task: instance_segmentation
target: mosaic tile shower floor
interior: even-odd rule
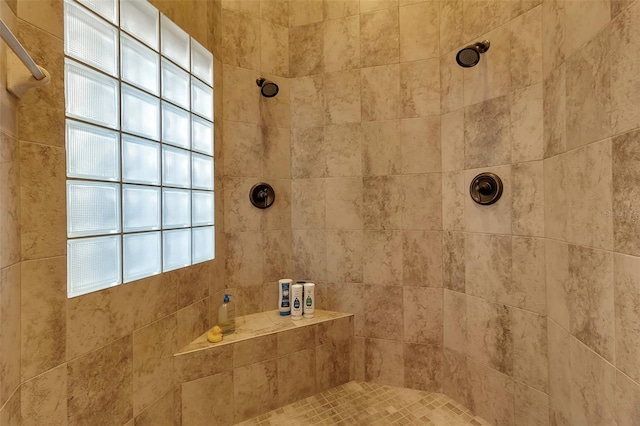
[[[442,394],[414,390],[363,382],[350,382],[238,424],[242,426],[285,425],[308,426],[324,425],[328,426],[339,425],[385,426],[391,425],[455,426],[459,425],[492,426],[488,422],[471,414],[468,409]]]

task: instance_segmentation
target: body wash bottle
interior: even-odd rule
[[[222,330],[223,335],[227,335],[233,333],[235,330],[235,317],[236,319],[235,303],[230,300],[230,294],[225,294],[223,301],[218,310],[218,325]]]

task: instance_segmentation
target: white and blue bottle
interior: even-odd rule
[[[291,289],[292,279],[280,279],[279,282],[279,303],[278,301],[280,316],[287,316],[291,314],[291,310],[290,295]]]
[[[291,314],[292,320],[298,320],[302,319],[303,311],[303,286],[300,284],[293,284],[291,287]]]

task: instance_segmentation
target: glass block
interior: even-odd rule
[[[120,235],[106,237],[71,240],[67,242],[67,272],[68,297],[74,297],[121,284],[121,252]]]
[[[210,86],[213,86],[213,55],[195,40],[192,37],[191,42],[191,51],[192,73]]]
[[[91,125],[70,120],[66,120],[66,144],[67,166],[67,176],[71,177],[113,181],[118,181],[120,176],[119,157],[119,133]]]
[[[192,191],[192,226],[213,225],[214,223],[214,193],[207,191]]]
[[[162,104],[162,141],[167,143],[185,148],[190,148],[190,137],[191,133],[190,124],[191,121],[189,112],[163,101]]]
[[[121,70],[122,80],[145,90],[159,97],[160,86],[159,82],[160,64],[160,56],[155,52],[139,42],[123,33],[121,36]]]
[[[118,4],[116,0],[76,0],[80,3],[94,12],[106,19],[114,25],[118,25],[118,11],[117,4]]]
[[[191,230],[189,229],[182,230],[164,231],[163,234],[163,271],[168,271],[191,265]]]
[[[187,188],[191,187],[191,165],[190,152],[183,150],[167,146],[163,146],[163,167],[162,171],[163,175],[162,181],[164,186],[171,186]]]
[[[190,70],[189,43],[190,39],[189,35],[164,15],[161,15],[161,53],[168,58],[180,66],[188,71]]]
[[[156,51],[158,51],[159,46],[159,13],[157,9],[145,0],[121,0],[120,4],[121,28],[141,41]]]
[[[161,254],[161,232],[150,233],[123,235],[123,280],[125,283],[162,273]]]
[[[130,86],[122,84],[122,130],[134,134],[156,140],[160,140],[160,103],[159,99],[145,93]]]
[[[83,8],[67,0],[64,3],[64,41],[66,54],[109,74],[117,77],[118,65],[118,29],[107,22]]]
[[[163,188],[163,205],[162,209],[163,213],[163,229],[186,227],[190,227],[191,223],[190,190],[182,190]]]
[[[122,160],[123,182],[140,183],[154,185],[160,185],[161,181],[160,174],[160,168],[161,148],[159,143],[154,142],[123,134],[122,137],[123,156]]]
[[[119,129],[119,85],[118,81],[65,58],[65,98],[66,114],[71,117],[80,119],[101,125],[110,128]]]
[[[194,115],[191,116],[192,124],[191,122],[192,140],[192,149],[212,156],[214,152],[214,127],[212,122],[203,119]]]
[[[213,158],[203,155],[192,153],[192,187],[198,189],[213,190],[213,181],[214,165]]]
[[[193,263],[197,263],[215,259],[215,236],[214,227],[195,228],[192,231],[192,245],[193,243],[192,251]]]
[[[123,185],[123,228],[124,232],[130,232],[152,230],[160,229],[161,214],[160,205],[161,192],[159,187],[154,187],[130,185]]]
[[[191,78],[191,83],[192,111],[213,122],[213,89],[195,78]]]
[[[190,107],[190,78],[188,73],[163,58],[162,61],[162,98],[170,101],[183,108],[188,110]]]
[[[120,233],[120,189],[118,184],[82,181],[67,181],[67,229],[69,238],[92,235]]]

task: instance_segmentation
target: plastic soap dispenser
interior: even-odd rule
[[[218,309],[218,325],[222,330],[223,335],[227,335],[233,333],[235,330],[235,322],[236,316],[235,303],[230,300],[230,294],[225,294],[223,302]]]

